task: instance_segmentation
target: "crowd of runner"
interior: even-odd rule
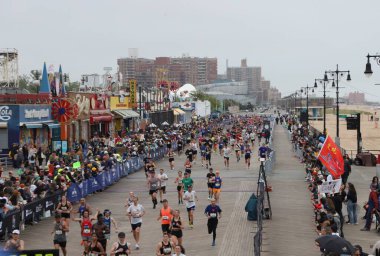
[[[204,214],[207,218],[208,233],[213,235],[211,245],[215,246],[218,221],[222,215],[220,204],[223,181],[219,170],[214,170],[212,161],[217,154],[223,157],[225,168],[229,169],[232,160],[240,161],[244,155],[246,168],[250,169],[254,149],[259,151],[260,158],[268,152],[266,144],[269,140],[270,130],[261,117],[255,116],[239,116],[225,115],[217,119],[201,119],[185,125],[166,126],[164,129],[150,128],[132,135],[103,138],[96,136],[88,142],[74,143],[69,153],[62,155],[58,152],[41,151],[33,146],[25,150],[16,146],[10,151],[18,175],[9,174],[9,178],[1,179],[0,190],[1,215],[12,209],[57,191],[66,191],[71,183],[77,183],[110,169],[119,160],[143,156],[146,182],[154,210],[160,204],[157,220],[161,222],[162,240],[156,246],[156,255],[185,255],[183,244],[183,235],[186,226],[189,230],[194,228],[195,214]],[[119,230],[119,225],[113,217],[110,209],[101,210],[93,209],[83,197],[75,208],[63,195],[54,213],[55,222],[52,228],[53,243],[55,248],[60,248],[63,254],[67,255],[67,238],[72,222],[78,222],[81,228],[83,255],[113,255],[122,256],[131,254],[131,250],[139,250],[142,225],[147,206],[140,205],[138,196],[131,191],[125,206],[134,241],[134,245],[126,240],[126,233]],[[178,196],[178,205],[185,205],[186,216],[178,209],[172,208],[166,198],[166,190],[169,180],[165,170],[157,165],[149,152],[160,147],[165,147],[170,170],[177,170],[177,177],[172,181],[176,185]],[[198,163],[204,168],[209,204],[203,211],[197,211],[197,202],[201,200],[194,189],[194,181],[191,177],[193,166]],[[25,249],[18,230],[14,230],[5,246],[5,250],[20,250]],[[112,228],[118,233],[118,241],[108,244]],[[184,154],[186,158],[184,164],[175,160],[178,156]],[[74,169],[72,164],[79,161],[81,165],[80,168]],[[176,152],[172,146],[175,142],[177,146]]]

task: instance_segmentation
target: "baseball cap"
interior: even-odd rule
[[[12,234],[18,234],[19,236],[20,232],[18,229],[16,229],[12,231]]]

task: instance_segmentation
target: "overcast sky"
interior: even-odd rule
[[[139,48],[139,57],[153,58],[157,56],[181,56],[185,53],[193,56],[218,58],[218,73],[225,73],[226,58],[231,66],[239,66],[241,58],[247,58],[250,66],[262,66],[263,76],[267,79],[285,95],[291,93],[302,86],[312,85],[315,78],[322,77],[325,70],[334,69],[338,63],[342,69],[351,71],[352,80],[351,84],[341,83],[346,88],[341,91],[343,95],[349,91],[357,90],[365,92],[367,99],[380,101],[380,85],[373,85],[380,82],[380,67],[372,62],[374,74],[369,80],[363,74],[367,53],[380,53],[380,42],[379,19],[380,1],[376,0],[287,0],[268,1],[258,0],[106,0],[48,0],[0,0],[0,48],[17,48],[20,54],[19,63],[21,73],[28,73],[33,69],[41,69],[44,61],[49,65],[53,64],[58,70],[58,65],[62,63],[63,71],[70,73],[72,80],[79,80],[81,73],[102,73],[103,67],[110,66],[116,71],[116,60],[120,57],[128,57],[128,48]]]

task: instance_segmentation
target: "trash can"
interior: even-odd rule
[[[245,211],[248,212],[247,219],[251,221],[253,221],[257,220],[257,198],[255,194],[253,192],[245,207]]]

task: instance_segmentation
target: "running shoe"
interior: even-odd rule
[[[138,244],[135,244],[135,249],[137,250],[141,249],[140,248]]]
[[[213,241],[212,244],[212,246],[215,246],[215,241]]]

